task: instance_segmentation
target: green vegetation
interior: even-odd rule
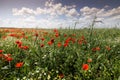
[[[111,29],[79,29],[75,30],[69,29],[61,29],[57,30],[57,29],[52,30],[26,29],[0,29],[0,79],[3,80],[18,80],[16,79],[25,80],[117,80],[120,76],[120,29],[113,28]]]

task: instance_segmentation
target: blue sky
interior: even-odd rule
[[[44,28],[52,28],[67,27],[71,26],[72,27],[76,21],[78,22],[77,27],[78,28],[86,27],[86,26],[90,25],[96,14],[97,18],[96,21],[101,21],[104,23],[96,23],[96,26],[99,27],[113,27],[116,25],[120,24],[120,0],[0,0],[0,27],[23,27],[30,28],[28,27],[37,28],[35,27]]]

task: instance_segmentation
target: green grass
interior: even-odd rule
[[[18,80],[16,79],[25,80],[76,80],[117,80],[120,76],[120,29],[114,29],[116,28],[111,29],[92,29],[94,30],[86,29],[79,29],[75,30],[69,29],[60,29],[56,32],[53,31],[55,30],[39,30],[15,29],[12,32],[10,28],[6,33],[4,29],[1,29],[0,34],[0,50],[4,50],[1,54],[11,54],[12,61],[6,61],[6,58],[0,56],[0,79],[3,80]],[[16,43],[18,40],[22,42],[22,46],[27,46],[30,48],[26,50],[25,50],[19,47]],[[15,65],[19,62],[24,62],[24,63],[20,68],[16,68]],[[87,64],[89,66],[88,70],[83,70],[83,64]],[[14,33],[18,36],[12,37],[7,35],[12,34],[10,33]],[[55,39],[53,40],[52,45],[48,45],[48,43],[51,39]],[[57,45],[59,41],[61,44],[60,48]],[[68,45],[67,47],[63,47],[66,42]],[[93,61],[89,62],[88,63],[88,59],[90,59]],[[55,34],[59,34],[58,38],[57,36],[56,38]],[[39,45],[44,44],[43,48]],[[43,41],[40,39],[42,38],[46,39]],[[38,33],[38,36],[35,36],[36,33]],[[3,36],[8,36],[4,39]],[[94,49],[98,49],[93,51],[93,47]],[[22,34],[24,31],[25,35]],[[22,36],[24,38],[19,38]],[[110,48],[110,50],[107,49]]]

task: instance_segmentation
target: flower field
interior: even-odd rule
[[[48,30],[42,29],[0,29],[0,80],[117,80],[120,76],[120,29],[113,28],[109,29],[89,29],[85,28],[87,29],[52,29]]]

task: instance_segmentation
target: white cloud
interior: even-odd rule
[[[14,8],[12,9],[13,15],[14,16],[21,16],[16,18],[11,20],[11,19],[2,20],[2,18],[0,21],[2,25],[3,26],[18,27],[16,26],[23,27],[29,27],[50,28],[59,28],[61,24],[63,26],[61,27],[66,27],[73,26],[76,20],[77,21],[79,21],[79,24],[77,24],[77,28],[79,28],[85,26],[85,27],[89,25],[92,21],[96,14],[97,18],[96,21],[102,21],[105,23],[103,24],[100,23],[96,24],[99,28],[99,26],[103,26],[112,24],[113,25],[120,22],[120,6],[116,8],[110,9],[108,10],[107,8],[111,6],[107,6],[107,5],[101,9],[100,8],[84,6],[85,7],[81,8],[79,12],[78,12],[76,8],[78,6],[74,5],[64,5],[61,3],[54,3],[54,1],[52,0],[50,0],[45,3],[45,7],[44,8],[38,7],[35,9],[28,8],[24,7],[20,9]],[[64,16],[64,19],[61,18],[61,16]],[[74,20],[75,18],[75,21]]]
[[[64,6],[60,3],[56,3],[56,4],[51,0],[49,2],[48,0],[45,4],[45,8],[41,8],[39,7],[35,9],[37,10],[35,10],[28,8],[22,7],[24,8],[19,9],[15,8],[12,10],[13,14],[13,15],[20,16],[36,15],[43,15],[46,14],[44,15],[56,16],[64,15],[67,17],[71,16],[69,17],[74,16],[72,17],[79,15],[79,14],[75,8],[76,6],[75,5],[69,6],[64,5],[66,6]]]
[[[75,8],[73,8],[69,10],[67,15],[71,17],[71,16],[75,16],[74,17],[79,15],[79,14]]]
[[[19,16],[28,15],[35,15],[35,11],[32,9],[23,7],[21,10],[19,10],[16,8],[14,8],[12,9],[13,15]]]
[[[91,8],[87,6],[83,7],[81,10],[80,8],[80,12],[81,12],[83,16],[90,15],[96,15],[97,13],[100,9],[94,8],[95,7]]]

